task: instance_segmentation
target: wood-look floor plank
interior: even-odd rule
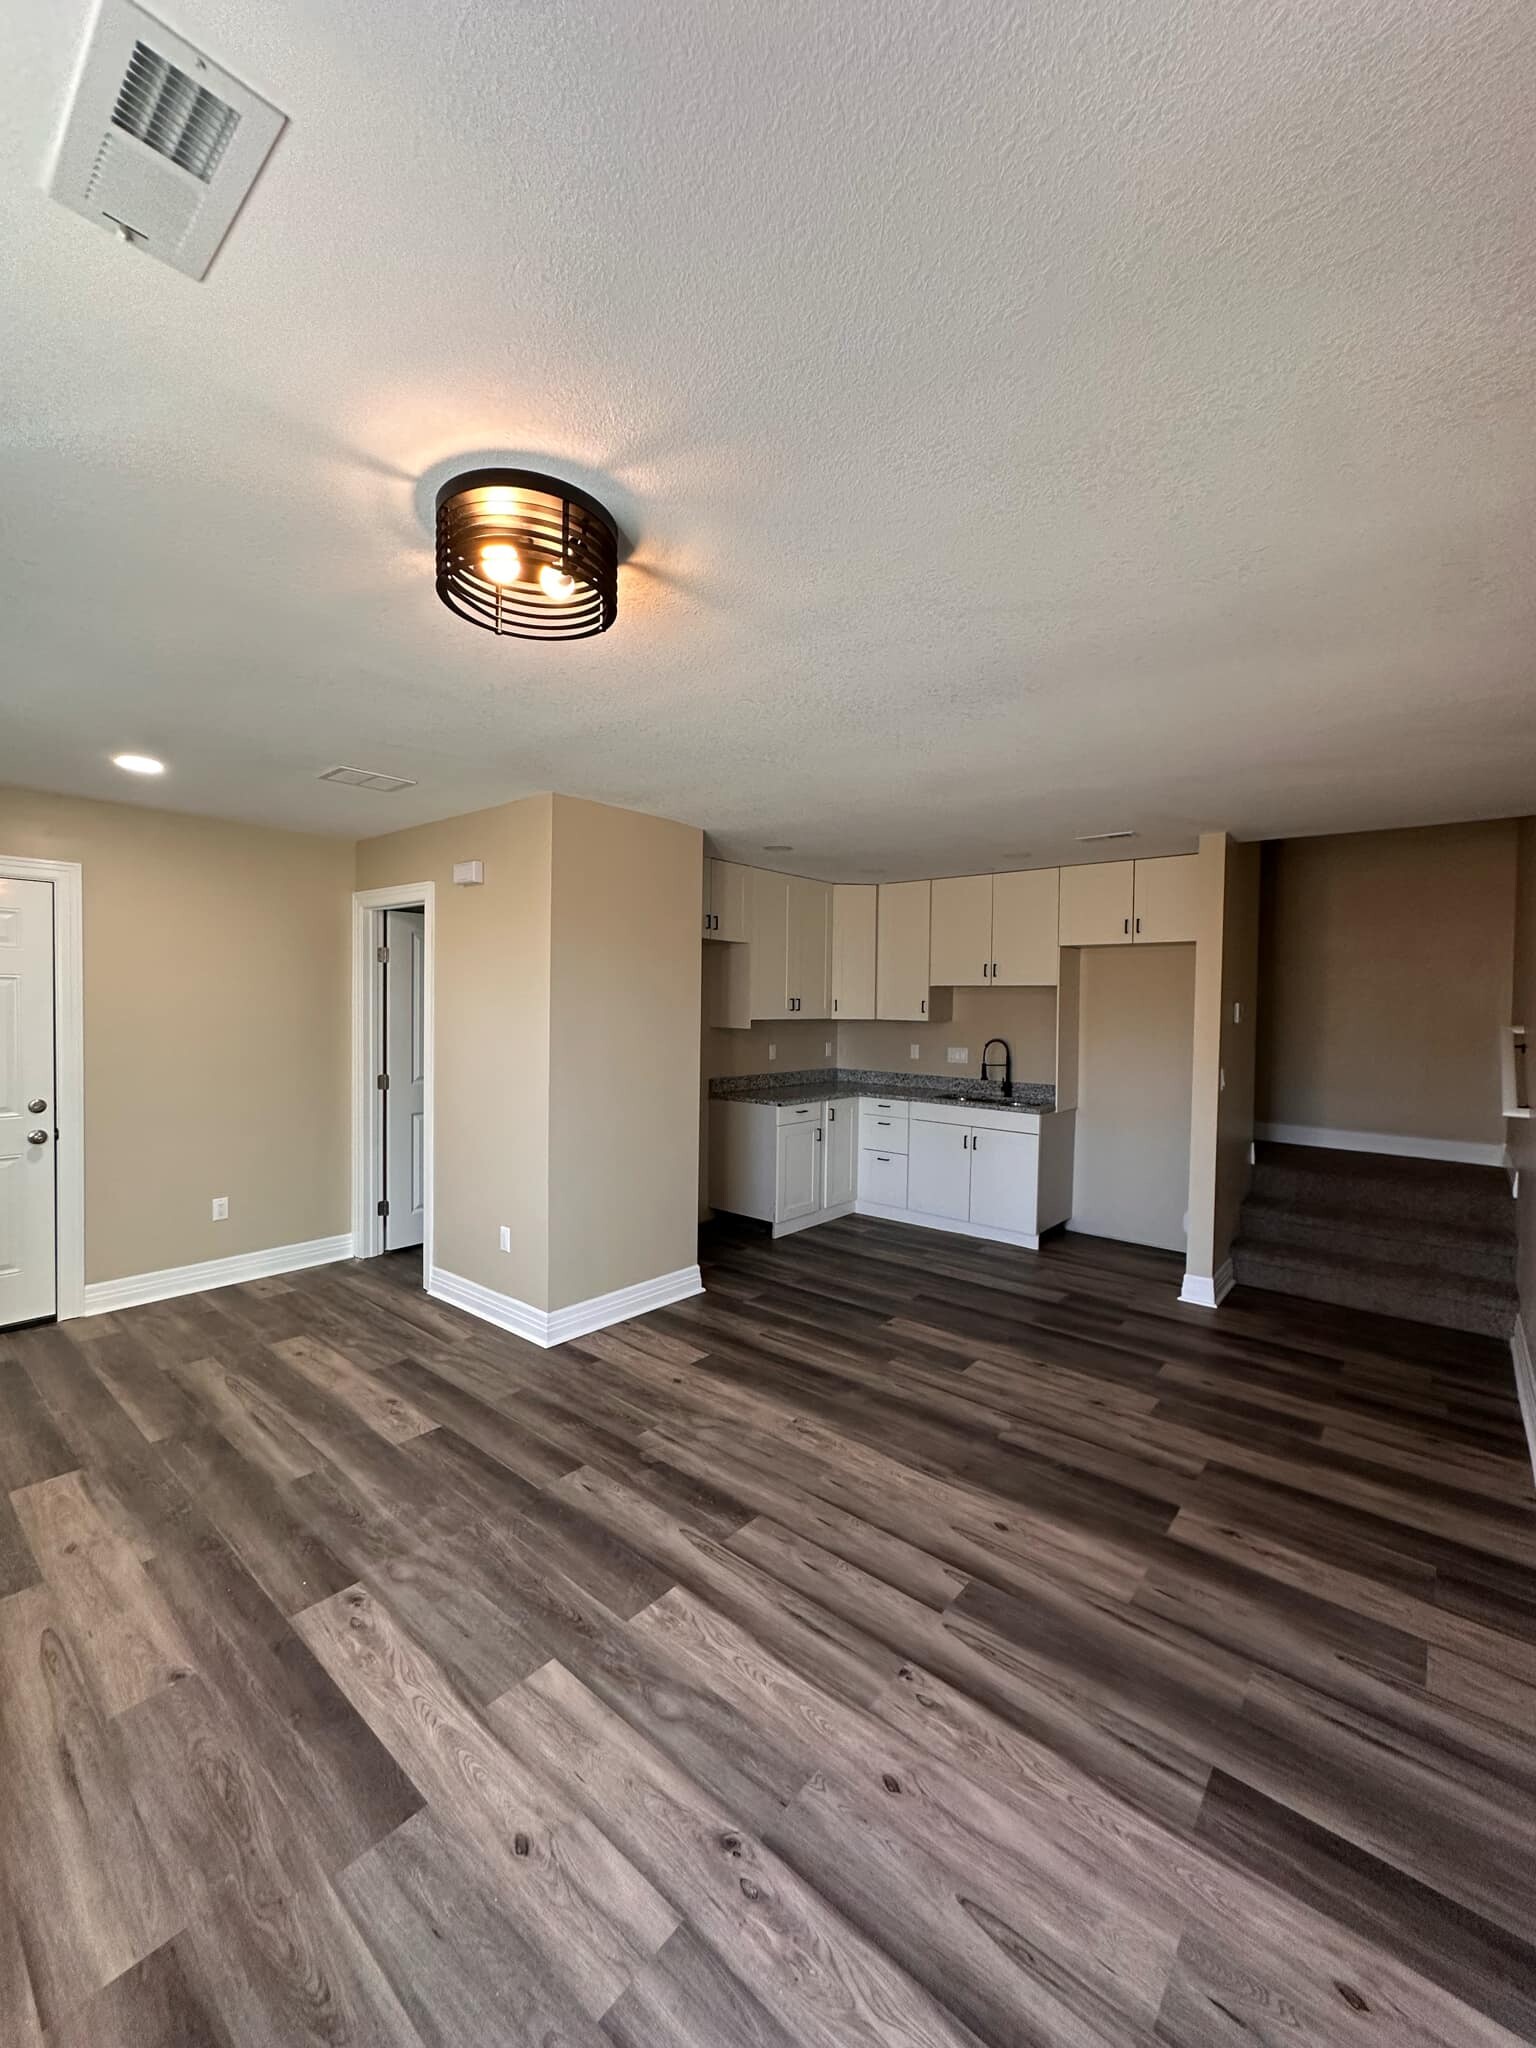
[[[47,2048],[237,2048],[219,2016],[207,2002],[195,1979],[195,1966],[189,1970],[190,1942],[184,1936],[151,1953],[50,2029]]]
[[[81,1661],[103,1713],[116,1714],[187,1675],[194,1664],[189,1646],[132,1550],[108,1524],[82,1473],[71,1473],[20,1490],[12,1497],[29,1543],[79,1649]]]
[[[0,1602],[0,1809],[15,1940],[8,1946],[6,2011],[19,2020],[30,2004],[44,2028],[52,2025],[175,1933],[182,1922],[134,1798],[118,1725],[105,1718],[89,1686],[54,1589],[39,1585]]]

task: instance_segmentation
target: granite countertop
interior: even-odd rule
[[[1012,1097],[1003,1099],[999,1084],[962,1076],[948,1077],[833,1068],[817,1070],[797,1070],[712,1080],[709,1089],[710,1098],[774,1106],[816,1102],[843,1096],[884,1096],[898,1100],[936,1102],[963,1092],[970,1102],[989,1108],[1033,1115],[1053,1113],[1055,1105],[1054,1084],[1025,1081],[1015,1082]]]

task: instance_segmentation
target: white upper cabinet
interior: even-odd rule
[[[710,858],[706,863],[704,912],[704,936],[714,940],[743,942],[749,938],[749,919],[748,896],[750,871],[745,865]]]
[[[926,1020],[931,980],[929,956],[930,942],[931,885],[927,880],[878,885],[876,984],[876,1015],[882,1019]]]
[[[931,936],[930,983],[939,986],[990,985],[993,950],[993,876],[988,874],[935,880],[931,886]]]
[[[832,890],[831,1014],[835,1019],[871,1019],[875,1018],[876,970],[877,888],[873,885],[838,884]]]
[[[788,1016],[788,877],[780,872],[751,868],[748,897],[750,1012],[754,1020]]]
[[[1131,943],[1134,908],[1134,861],[1117,861],[1064,867],[1060,871],[1059,900],[1059,941],[1062,946],[1090,946]]]
[[[1201,863],[1195,855],[1136,860],[1135,865],[1133,936],[1136,942],[1147,943],[1195,942],[1199,936],[1201,904]]]
[[[992,878],[992,983],[1007,986],[1056,985],[1059,974],[1059,891],[1061,870],[1053,868],[995,874]]]
[[[824,1018],[830,1014],[830,970],[832,907],[831,884],[799,877],[789,877],[787,895],[787,960],[786,1009],[796,1016]]]

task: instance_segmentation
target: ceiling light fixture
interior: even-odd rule
[[[112,764],[123,771],[142,776],[158,776],[164,772],[165,764],[157,758],[141,754],[124,752],[112,756]]]
[[[613,625],[617,610],[618,531],[611,517],[597,501],[576,486],[539,473],[514,469],[484,469],[467,472],[444,484],[436,496],[436,590],[446,606],[471,623],[502,636],[567,640],[593,636]]]

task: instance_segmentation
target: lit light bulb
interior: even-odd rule
[[[576,582],[574,577],[551,563],[547,563],[539,571],[539,582],[546,596],[556,603],[567,602],[575,594]]]
[[[487,579],[499,587],[517,582],[521,574],[521,561],[516,549],[508,543],[495,543],[483,547],[480,554],[480,566]]]

